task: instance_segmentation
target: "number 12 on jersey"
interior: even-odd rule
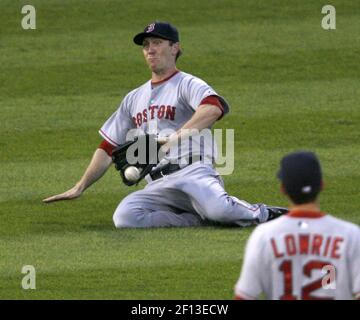
[[[333,297],[320,297],[312,295],[311,293],[316,290],[322,288],[324,283],[328,286],[333,282],[335,282],[335,277],[328,277],[331,272],[331,270],[335,270],[335,267],[331,263],[317,260],[311,260],[304,265],[302,269],[302,275],[299,277],[306,276],[307,278],[311,278],[313,270],[324,270],[325,267],[331,267],[327,269],[327,273],[322,277],[302,287],[301,292],[301,300],[333,300]],[[279,270],[283,273],[284,287],[284,294],[280,296],[280,300],[297,300],[298,298],[293,293],[293,266],[291,260],[284,260],[279,267]],[[329,278],[330,282],[326,282]]]

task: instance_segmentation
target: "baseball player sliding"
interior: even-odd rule
[[[79,182],[71,189],[61,194],[44,199],[46,203],[77,198],[91,185],[103,176],[112,163],[113,150],[126,144],[129,131],[136,129],[148,134],[157,135],[165,156],[145,177],[148,183],[144,189],[130,194],[121,201],[114,213],[113,220],[116,228],[131,227],[176,227],[197,226],[205,224],[209,221],[244,226],[262,223],[276,218],[288,210],[282,208],[272,207],[261,204],[253,205],[229,195],[224,189],[220,175],[213,169],[214,155],[214,144],[213,137],[208,141],[200,138],[198,134],[191,135],[192,146],[183,139],[190,132],[197,132],[210,127],[230,110],[228,103],[201,79],[176,69],[176,62],[181,53],[178,30],[170,24],[162,22],[156,22],[147,26],[144,31],[134,37],[135,44],[141,46],[146,61],[151,71],[151,79],[126,95],[117,111],[108,119],[99,131],[104,140],[95,152],[89,165]],[[127,182],[138,175],[136,169],[132,168],[125,171],[123,177]],[[172,135],[162,134],[171,129]]]
[[[236,299],[256,299],[260,293],[264,293],[268,299],[285,300],[320,300],[360,298],[360,228],[353,224],[333,217],[321,211],[317,199],[322,187],[322,177],[320,164],[314,153],[308,152],[300,152],[287,155],[282,159],[279,177],[282,183],[282,190],[290,199],[292,208],[290,212],[276,220],[257,227],[248,240],[241,276],[235,288]]]

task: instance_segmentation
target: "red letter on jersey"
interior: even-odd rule
[[[158,111],[158,119],[162,119],[164,117],[165,109],[165,105],[161,105]]]
[[[344,239],[339,237],[336,237],[333,242],[331,257],[335,259],[339,259],[340,257],[340,255],[338,251],[339,249],[339,243],[343,242]]]
[[[288,255],[291,256],[296,254],[296,244],[295,240],[294,235],[286,235],[285,238],[286,250]]]
[[[275,240],[273,238],[269,241],[271,241],[272,248],[275,256],[277,258],[283,257],[284,255],[284,253],[279,253],[277,247]]]
[[[144,109],[142,115],[143,113],[143,121],[144,123],[147,122],[147,111],[148,110]]]
[[[157,110],[158,106],[154,105],[153,106],[149,106],[150,114],[150,118],[153,119],[154,119],[154,117],[155,107]]]
[[[323,240],[323,239],[322,235],[315,234],[312,243],[312,254],[315,255],[320,255],[320,250]]]
[[[142,125],[142,113],[138,112],[140,113],[137,113],[136,117],[137,119],[137,123],[139,127]]]
[[[299,242],[300,250],[300,254],[308,254],[309,250],[309,235],[299,235]]]
[[[137,125],[137,121],[135,117],[132,117],[133,121],[135,125],[136,127]]]
[[[165,118],[167,119],[174,120],[175,116],[176,107],[173,107],[168,105],[166,108],[166,113]]]
[[[323,255],[325,258],[328,254],[328,250],[329,252],[330,245],[332,238],[333,237],[328,236],[330,237],[327,237],[324,251]]]

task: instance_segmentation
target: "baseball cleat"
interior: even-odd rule
[[[289,212],[290,211],[286,208],[282,207],[268,206],[267,205],[265,206],[268,211],[269,215],[267,221],[269,221],[277,218]]]

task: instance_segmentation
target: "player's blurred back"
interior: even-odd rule
[[[291,209],[289,213],[273,221],[264,224],[257,227],[248,240],[241,276],[235,288],[236,299],[256,299],[262,291],[268,299],[282,300],[311,299],[323,300],[328,299],[350,299],[354,296],[360,300],[360,228],[356,225],[336,218],[321,211],[317,198],[323,186],[320,163],[314,153],[308,152],[296,152],[283,157],[278,175],[282,183],[281,188],[284,194],[290,199]]]
[[[360,253],[359,249],[360,237],[359,228],[351,223],[340,220],[320,212],[308,212],[294,211],[278,219],[258,227],[253,236],[256,241],[250,242],[247,251],[252,252],[258,251],[257,261],[259,281],[246,275],[247,271],[243,269],[244,279],[238,283],[239,294],[241,297],[241,288],[250,287],[259,282],[265,295],[269,299],[352,299],[353,294],[360,288]],[[355,282],[359,288],[353,288]],[[256,292],[251,293],[256,296]]]

